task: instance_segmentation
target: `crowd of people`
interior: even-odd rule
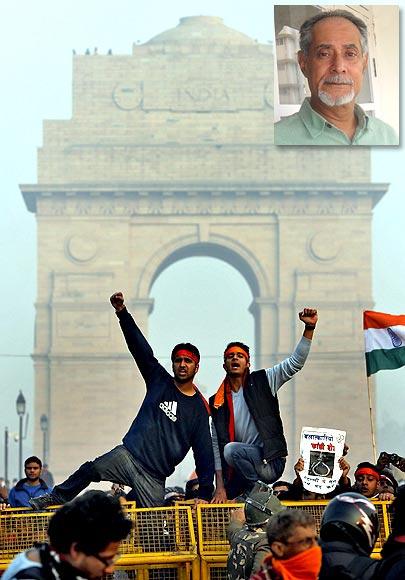
[[[405,485],[398,486],[391,470],[368,462],[361,462],[355,470],[353,486],[347,476],[350,467],[345,460],[346,474],[334,492],[326,497],[315,497],[304,489],[299,474],[302,463],[300,459],[295,466],[297,476],[294,482],[278,481],[271,486],[257,484],[247,497],[244,510],[236,510],[232,515],[228,530],[230,548],[227,567],[229,580],[240,580],[244,578],[281,580],[286,579],[361,579],[366,580],[386,578],[390,580],[402,578],[405,570]],[[381,561],[370,557],[379,536],[380,526],[376,505],[371,500],[392,501],[392,533],[383,548]],[[285,507],[280,501],[304,502],[328,498],[321,522],[319,543],[316,535],[314,518],[308,510]]]
[[[298,316],[304,326],[302,336],[291,356],[270,368],[251,372],[249,346],[237,341],[227,344],[223,357],[224,380],[207,402],[193,382],[201,361],[198,348],[189,343],[176,344],[171,354],[173,376],[156,359],[150,346],[125,306],[123,294],[119,291],[110,297],[128,347],[146,384],[146,395],[138,413],[120,445],[91,461],[86,462],[63,482],[54,486],[49,473],[38,457],[27,457],[24,467],[26,477],[17,482],[3,499],[3,506],[45,508],[51,505],[66,504],[58,513],[71,515],[80,506],[90,509],[99,501],[115,513],[111,503],[98,495],[75,497],[93,482],[106,481],[113,484],[109,497],[125,495],[127,500],[136,500],[138,507],[153,507],[172,504],[180,499],[193,499],[194,503],[245,502],[245,509],[234,512],[229,531],[231,549],[228,562],[228,580],[271,578],[371,578],[378,569],[369,556],[378,535],[378,520],[372,499],[393,500],[397,510],[394,529],[384,554],[399,567],[396,560],[404,544],[402,531],[404,495],[386,461],[375,464],[363,462],[356,467],[352,484],[346,446],[339,461],[341,475],[336,488],[325,496],[308,491],[302,479],[304,460],[301,456],[295,464],[295,479],[291,483],[282,479],[288,452],[278,401],[278,390],[305,366],[318,320],[317,309],[305,308]],[[44,567],[60,575],[52,550],[57,546],[58,561],[66,562],[83,573],[81,563],[89,558],[105,564],[105,571],[112,565],[125,525],[113,537],[107,534],[93,549],[76,540],[73,532],[63,545],[53,542],[50,525],[50,548],[38,548],[19,560],[23,567],[14,563],[6,580],[33,576],[18,575],[26,566]],[[279,500],[307,501],[316,499],[331,499],[324,514],[321,530],[322,550],[316,537],[314,520],[307,511],[284,509]],[[195,469],[184,489],[177,487],[165,488],[166,480],[191,448],[194,455]],[[80,498],[91,498],[87,504]],[[131,489],[126,495],[125,486]]]
[[[275,492],[280,487],[257,482],[244,500],[244,508],[233,510],[228,530],[230,546],[227,565],[227,580],[346,580],[352,579],[369,580],[397,580],[405,577],[405,485],[399,486],[391,506],[392,512],[391,533],[384,543],[380,560],[370,557],[379,535],[380,523],[375,503],[368,496],[372,493],[370,489],[357,486],[358,491],[346,491],[337,495],[327,503],[323,514],[318,538],[316,523],[311,511],[283,505],[278,498],[286,491]],[[49,542],[37,543],[31,548],[17,555],[3,575],[3,580],[75,580],[81,578],[96,579],[112,573],[120,544],[130,533],[132,523],[126,518],[118,493],[111,492],[89,491],[66,503],[51,517],[48,529]],[[365,469],[372,469],[362,463],[356,470],[356,483],[361,482]],[[167,494],[169,503],[181,495],[181,489],[172,488]]]

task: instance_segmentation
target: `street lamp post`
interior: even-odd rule
[[[7,486],[8,484],[8,450],[9,436],[8,427],[5,427],[4,440],[4,476],[6,484]]]
[[[44,464],[48,463],[47,462],[47,452],[48,444],[47,446],[48,438],[48,418],[46,414],[42,414],[40,418],[40,425],[43,435],[43,455],[42,459]]]
[[[23,435],[23,418],[25,414],[26,408],[26,401],[23,395],[21,389],[16,401],[16,407],[17,413],[19,417],[19,479],[22,479],[22,473],[23,451],[22,447]]]

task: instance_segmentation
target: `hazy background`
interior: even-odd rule
[[[110,49],[116,54],[131,54],[133,42],[145,42],[155,35],[176,25],[181,17],[202,14],[222,17],[226,25],[245,33],[263,43],[273,39],[273,5],[267,0],[181,0],[140,2],[136,0],[91,0],[49,1],[16,0],[3,5],[2,32],[0,39],[0,67],[2,78],[0,97],[0,175],[1,197],[0,222],[0,303],[2,307],[0,341],[0,442],[7,425],[11,433],[18,431],[15,401],[20,389],[24,392],[30,417],[28,437],[24,444],[24,457],[33,452],[41,455],[42,449],[32,449],[31,436],[33,417],[33,374],[30,354],[33,348],[34,322],[34,304],[36,297],[36,236],[35,215],[27,212],[18,187],[18,183],[36,183],[36,150],[42,141],[42,120],[47,119],[62,119],[71,117],[72,49],[82,54],[88,48],[104,54]],[[211,394],[222,378],[220,354],[229,335],[253,343],[253,319],[247,310],[252,298],[249,288],[240,274],[227,264],[209,258],[193,258],[176,263],[158,278],[152,290],[156,307],[150,319],[150,339],[156,353],[166,362],[169,345],[173,345],[173,328],[200,346],[205,360],[199,375],[200,384]],[[373,150],[373,182],[390,182],[389,192],[375,208],[373,232],[373,270],[375,309],[392,313],[405,313],[405,242],[402,236],[405,225],[405,197],[403,191],[405,157],[402,147]],[[377,386],[378,448],[405,455],[404,420],[405,396],[405,370],[379,372]],[[19,444],[10,440],[10,478],[17,476],[16,457]],[[4,469],[4,446],[0,443],[0,476]],[[201,318],[212,333],[201,332]],[[401,69],[403,74],[403,41]]]

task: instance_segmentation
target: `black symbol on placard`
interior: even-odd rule
[[[308,473],[308,475],[329,478],[331,478],[333,474],[334,461],[335,457],[335,453],[310,451],[310,463]]]

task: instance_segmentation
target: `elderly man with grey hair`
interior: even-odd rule
[[[368,116],[355,101],[361,90],[364,72],[368,62],[368,47],[367,28],[364,22],[349,11],[339,10],[323,11],[306,20],[300,28],[300,50],[298,54],[298,62],[303,74],[307,78],[311,96],[305,99],[298,113],[285,118],[275,124],[275,145],[398,145],[398,138],[393,129],[381,120]]]
[[[283,579],[306,580],[317,580],[320,573],[322,557],[321,549],[318,544],[314,518],[309,512],[298,509],[288,509],[271,516],[267,525],[267,536],[270,553],[264,560],[261,570],[255,574],[251,576],[250,580],[278,580]]]

